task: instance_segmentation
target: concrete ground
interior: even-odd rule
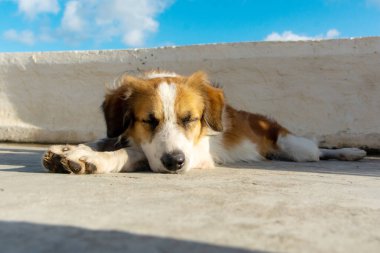
[[[236,165],[231,168],[219,168],[204,171],[196,170],[184,175],[173,175],[146,173],[87,175],[83,176],[47,173],[40,165],[40,158],[45,147],[41,146],[0,144],[0,252],[166,252],[357,252],[380,252],[380,157],[371,157],[359,162],[348,162],[326,161],[315,163],[263,162],[248,165]]]

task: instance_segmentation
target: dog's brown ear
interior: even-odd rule
[[[132,116],[130,110],[130,99],[133,93],[134,88],[132,87],[140,80],[130,76],[125,76],[120,77],[118,88],[110,90],[108,90],[102,105],[103,112],[106,123],[107,129],[107,137],[111,138],[120,136],[130,125],[132,121]]]
[[[204,115],[203,116],[205,123],[213,130],[219,132],[223,131],[222,117],[224,106],[224,95],[223,90],[212,86],[206,74],[202,71],[198,71],[193,74],[188,78],[187,83],[197,87],[201,90],[205,103]]]

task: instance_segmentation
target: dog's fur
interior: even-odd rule
[[[212,85],[204,72],[197,72],[188,77],[180,76],[174,73],[150,72],[141,77],[121,76],[114,88],[108,91],[102,106],[107,127],[107,138],[91,143],[77,145],[52,145],[43,156],[43,165],[51,172],[73,173],[77,174],[119,172],[127,172],[145,169],[165,173],[184,172],[194,168],[213,168],[215,163],[222,164],[242,161],[247,162],[260,161],[268,159],[282,159],[300,162],[317,161],[321,159],[360,160],[366,155],[365,151],[354,148],[337,149],[333,150],[319,149],[314,141],[295,135],[273,120],[261,115],[237,110],[226,104],[222,90]]]

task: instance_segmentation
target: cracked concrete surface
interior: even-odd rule
[[[195,170],[183,175],[171,175],[148,173],[139,173],[77,176],[47,173],[40,165],[40,158],[45,146],[0,144],[0,252],[198,252],[380,252],[380,158],[371,157],[359,162],[324,161],[316,163],[264,162],[249,165],[243,164],[209,170]]]

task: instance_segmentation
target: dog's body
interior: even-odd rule
[[[88,173],[129,172],[144,168],[148,168],[155,172],[183,172],[195,168],[213,168],[215,163],[222,164],[242,161],[249,162],[270,159],[282,159],[300,162],[315,161],[321,159],[360,160],[367,154],[361,149],[349,148],[332,150],[320,149],[313,141],[293,134],[273,120],[261,115],[236,110],[224,102],[224,95],[222,90],[211,85],[204,72],[197,72],[187,78],[173,73],[151,72],[140,78],[125,75],[121,77],[116,88],[109,91],[102,106],[107,127],[107,138],[88,144],[51,146],[43,158],[43,165],[52,172],[62,172],[79,174]]]

